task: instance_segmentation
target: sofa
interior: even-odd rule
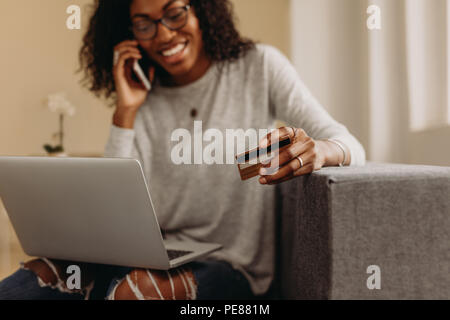
[[[370,162],[365,167],[329,167],[305,176],[291,180],[276,187],[277,197],[277,242],[277,270],[273,288],[274,296],[283,299],[450,299],[450,167],[442,167],[377,163]]]

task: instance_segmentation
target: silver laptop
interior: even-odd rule
[[[0,195],[24,251],[30,256],[45,257],[64,260],[166,270],[176,267],[204,256],[222,247],[218,244],[190,242],[164,242],[140,162],[133,159],[28,157],[0,157]]]

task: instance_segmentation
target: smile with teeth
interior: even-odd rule
[[[186,47],[187,43],[181,43],[168,50],[162,51],[161,54],[165,57],[169,57],[175,55],[179,53]]]

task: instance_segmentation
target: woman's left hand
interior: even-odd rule
[[[322,168],[325,163],[325,155],[320,145],[321,141],[316,141],[307,135],[304,129],[288,127],[283,127],[270,132],[260,143],[260,148],[264,148],[280,140],[285,137],[289,136],[292,143],[280,152],[275,153],[275,156],[270,163],[263,165],[259,172],[262,177],[258,180],[262,184],[277,184],[291,179],[298,176],[305,175]]]

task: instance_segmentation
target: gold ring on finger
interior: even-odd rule
[[[300,164],[300,168],[302,168],[304,165],[302,158],[299,156],[296,158],[299,160]]]

